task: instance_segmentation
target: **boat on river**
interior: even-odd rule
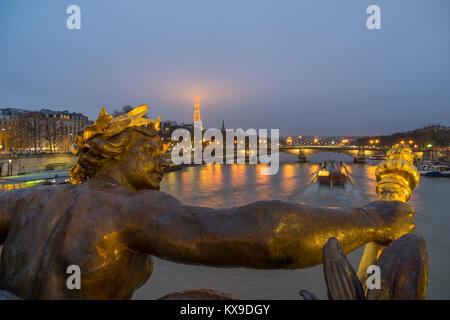
[[[321,164],[317,173],[317,180],[320,184],[324,184],[332,186],[335,185],[342,185],[346,182],[347,178],[347,174],[344,166],[342,162],[330,161],[326,161]]]
[[[375,154],[377,155],[373,155],[369,156],[369,160],[383,160],[387,157],[385,155],[379,154]]]
[[[450,177],[450,169],[448,165],[442,164],[436,164],[430,161],[424,161],[417,166],[419,174],[422,176],[433,177]]]

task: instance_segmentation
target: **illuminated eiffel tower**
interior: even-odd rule
[[[197,95],[195,99],[195,105],[194,116],[193,120],[195,124],[196,121],[202,121],[201,118],[200,113],[199,98]],[[203,132],[203,127],[201,124],[201,129]]]

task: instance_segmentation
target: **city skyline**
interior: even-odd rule
[[[37,106],[82,113],[94,120],[103,106],[109,113],[126,105],[148,104],[150,116],[162,115],[164,119],[191,123],[194,97],[199,95],[202,102],[202,119],[205,127],[218,127],[223,119],[230,128],[279,128],[283,136],[296,134],[358,136],[387,134],[415,129],[430,123],[448,124],[450,93],[450,41],[446,33],[450,25],[445,13],[450,6],[447,1],[436,1],[431,4],[419,1],[376,1],[382,11],[382,30],[368,30],[364,24],[367,17],[365,10],[373,1],[349,1],[344,4],[285,1],[281,4],[272,1],[212,3],[203,1],[160,3],[138,2],[132,8],[124,2],[97,1],[95,5],[87,1],[78,1],[82,14],[82,30],[68,30],[65,24],[67,7],[71,1],[29,3],[25,1],[3,1],[0,5],[0,36],[3,46],[0,56],[3,71],[0,75],[0,104],[6,107]]]
[[[318,137],[331,138],[343,138],[345,137],[352,138],[376,136],[385,136],[392,135],[398,133],[405,133],[427,127],[440,126],[446,127],[446,125],[440,122],[441,123],[430,123],[424,124],[420,127],[407,130],[403,132],[395,131],[383,134],[361,135],[344,135],[340,134],[328,135],[318,135],[306,133],[302,132],[302,133],[297,132],[293,134],[285,134],[281,136],[285,138],[292,136],[296,138],[296,136],[308,138]],[[0,110],[16,110],[28,112],[36,112],[49,111],[59,113],[63,113],[84,115],[83,113],[79,113],[75,111],[67,110],[63,110],[60,108],[54,108],[46,106],[34,107],[20,107],[4,106],[0,106]],[[180,124],[190,124],[192,125],[195,120],[197,112],[197,103],[199,98],[197,95],[195,98],[195,102],[193,111],[194,119],[193,121],[187,121],[176,119],[162,119],[162,122],[174,122]],[[218,129],[220,126],[208,126],[201,129],[206,130],[211,128]],[[221,123],[222,123],[220,127],[223,128],[225,122],[222,118]],[[229,129],[239,129],[235,127],[225,126]],[[93,122],[96,117],[92,118],[89,118],[89,121]],[[114,112],[120,112],[119,108],[114,110]],[[202,126],[204,126],[204,123],[200,116],[200,121],[202,121]],[[245,130],[246,128],[240,128]]]

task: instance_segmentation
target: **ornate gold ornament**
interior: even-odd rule
[[[396,144],[388,151],[386,159],[378,164],[375,172],[375,176],[378,183],[376,189],[377,195],[377,199],[381,201],[399,201],[406,203],[411,197],[412,190],[418,186],[420,176],[417,169],[413,164],[414,155],[410,147],[406,145],[402,145]],[[366,270],[368,266],[374,264],[383,251],[384,247],[372,242],[366,245],[358,270],[358,276],[362,281],[366,276]]]
[[[78,135],[75,141],[72,152],[77,155],[82,148],[85,147],[89,140],[97,136],[101,135],[105,140],[123,131],[129,127],[153,126],[158,133],[159,130],[161,117],[160,115],[156,121],[143,116],[147,113],[148,105],[140,105],[126,114],[114,118],[112,115],[108,115],[105,109],[103,107],[98,117],[92,125],[86,127],[83,131],[82,135]]]
[[[376,190],[378,196],[378,200],[407,202],[410,198],[412,190],[417,187],[420,177],[416,167],[413,164],[414,157],[412,151],[408,146],[396,144],[393,148],[388,151],[387,156],[387,160],[382,161],[377,167],[375,174],[378,184]]]
[[[131,127],[141,127],[154,128],[157,134],[160,127],[161,115],[155,120],[144,117],[148,109],[148,105],[142,105],[135,108],[126,114],[115,117],[107,114],[106,110],[102,107],[100,114],[93,124],[84,128],[82,134],[77,136],[71,150],[75,155],[79,155],[82,150],[90,147],[89,143],[93,138],[100,137],[105,141],[122,132]],[[74,167],[69,170],[69,174],[72,184],[78,184],[85,181],[83,169],[78,163]],[[170,143],[163,146],[162,155],[166,152],[170,146]]]

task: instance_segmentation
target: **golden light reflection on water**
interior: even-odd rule
[[[281,181],[281,187],[283,191],[287,193],[291,193],[298,189],[298,182],[296,174],[296,166],[293,164],[285,164],[281,169],[282,180]]]
[[[189,171],[191,170],[182,170],[184,171],[180,172],[180,184],[185,186],[189,186],[190,185],[192,180],[191,175],[192,177],[192,172]]]
[[[223,172],[222,165],[218,164],[206,164],[200,169],[199,174],[199,180],[201,185],[208,190],[213,191],[220,191],[223,187],[224,182],[223,179]]]
[[[255,193],[257,196],[258,194],[259,199],[264,200],[270,199],[270,197],[271,193],[274,188],[274,185],[276,185],[275,178],[273,178],[277,176],[266,175],[262,175],[261,172],[261,168],[265,167],[267,168],[270,166],[266,165],[257,165],[254,173]],[[273,179],[275,183],[271,183],[271,179]]]
[[[377,183],[375,179],[375,175],[376,165],[363,165],[364,169],[364,176],[368,178],[364,180],[366,181],[363,185],[365,192],[369,194],[375,198],[372,200],[376,200],[376,189]]]
[[[230,182],[232,187],[240,187],[244,186],[247,182],[247,174],[246,165],[242,164],[232,164],[230,167],[230,172],[231,180]]]
[[[255,175],[255,183],[258,184],[267,184],[269,181],[271,176],[269,175],[262,175],[260,172],[261,168],[264,167],[268,168],[270,166],[266,165],[257,165],[257,171]]]
[[[319,164],[312,164],[307,166],[308,170],[308,179],[307,183],[312,183],[314,179],[319,168]]]
[[[317,164],[312,164],[307,167],[308,168],[308,172],[310,175],[314,175],[317,171],[319,167],[319,165]]]
[[[173,172],[165,174],[165,180],[168,184],[173,185],[171,184],[176,184],[178,179],[179,175]]]
[[[182,170],[168,173],[163,180],[161,190],[169,193],[183,201],[192,204],[216,207],[227,207],[244,204],[259,200],[278,199],[292,201],[301,201],[328,206],[359,206],[376,200],[375,164],[347,164],[346,168],[351,181],[343,187],[328,191],[312,183],[319,167],[319,163],[282,163],[276,175],[262,175],[260,169],[268,165],[256,165],[236,164],[228,165],[212,164],[188,167]]]

